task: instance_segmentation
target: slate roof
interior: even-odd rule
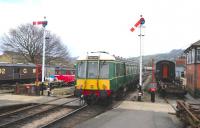
[[[200,46],[200,40],[198,40],[198,41],[190,45],[184,52],[184,53],[188,53],[188,51],[189,51],[193,48]]]

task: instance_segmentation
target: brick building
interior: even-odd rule
[[[194,96],[196,97],[200,97],[200,40],[194,43],[185,50],[184,52],[186,55],[186,73],[187,85],[186,83],[188,91]]]

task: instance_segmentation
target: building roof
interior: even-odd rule
[[[198,41],[190,45],[184,52],[184,53],[188,53],[188,51],[189,51],[193,48],[200,46],[200,40],[198,40]]]

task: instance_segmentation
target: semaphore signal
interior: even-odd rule
[[[138,20],[134,26],[135,27],[133,27],[130,29],[132,33],[138,26],[140,29],[140,34],[138,35],[140,38],[140,62],[139,60],[140,68],[139,83],[138,92],[139,90],[138,95],[138,101],[141,101],[141,97],[143,94],[142,87],[143,89],[142,78],[142,49],[141,51],[142,46],[142,42],[141,39],[142,41],[142,36],[143,36],[145,35],[142,35],[141,30],[142,27],[141,26],[145,23],[145,19],[141,16],[143,15],[140,15],[141,18]]]
[[[133,27],[129,30],[132,32],[139,26],[143,25],[145,23],[145,19],[141,16],[140,20],[139,20],[135,23],[134,27]]]
[[[42,25],[44,29],[43,38],[43,53],[42,66],[42,85],[44,81],[44,77],[45,63],[45,36],[46,38],[45,27],[46,27],[48,22],[46,21],[46,17],[44,17],[44,21],[33,21],[33,25]]]

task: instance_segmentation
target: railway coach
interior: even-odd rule
[[[35,79],[35,74],[36,72],[35,65],[29,64],[6,64],[2,63],[1,65],[0,63],[0,84],[10,83],[21,82],[33,82]]]
[[[157,81],[168,82],[173,82],[175,79],[175,63],[171,61],[167,60],[160,60],[162,61],[158,61],[156,64],[156,79]]]
[[[107,53],[108,52],[93,52],[85,56],[82,56],[77,59],[76,72],[76,76],[75,95],[78,96],[83,96],[85,101],[89,104],[102,100],[105,102],[103,103],[108,103],[112,101],[112,97],[120,96],[121,95],[125,95],[127,89],[136,87],[136,83],[134,86],[134,83],[138,82],[138,66],[137,64],[122,58],[116,57]]]
[[[42,67],[41,65],[29,64],[14,64],[4,63],[0,63],[0,87],[2,83],[3,84],[13,84],[17,82],[20,83],[31,83],[35,82],[38,77],[39,82],[40,80],[41,82],[42,72]],[[49,66],[45,66],[45,79],[49,81],[54,81],[55,79],[55,78],[60,81],[62,81],[66,84],[64,85],[74,85],[75,78],[74,71],[75,73],[75,69],[72,68],[62,67]]]
[[[176,79],[176,66],[174,62],[167,60],[161,60],[156,63],[156,79],[158,87],[158,91],[160,92],[161,96],[165,96],[167,94],[171,94],[183,97],[187,92],[184,86],[181,84],[180,79]]]

